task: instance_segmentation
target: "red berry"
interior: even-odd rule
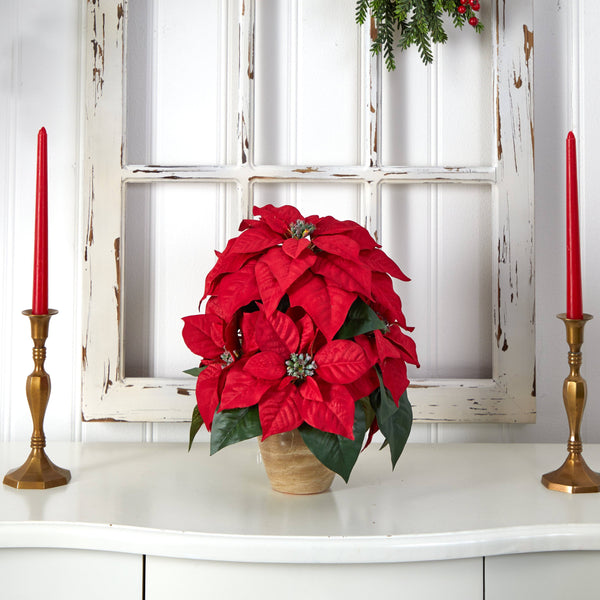
[[[460,0],[460,4],[464,5],[469,3],[469,0]]]
[[[468,22],[469,22],[470,25],[474,27],[478,24],[479,20],[478,18],[473,16],[473,17],[470,18]]]
[[[476,2],[471,5],[473,11],[477,11],[476,12],[480,10],[480,3],[478,2]]]
[[[462,5],[461,5],[457,7],[457,12],[460,14],[465,14],[466,10],[466,7]]]
[[[469,0],[469,4],[472,6],[479,0]]]

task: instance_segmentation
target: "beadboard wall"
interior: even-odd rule
[[[28,440],[32,429],[24,390],[25,378],[31,370],[31,343],[28,320],[19,313],[31,305],[35,147],[37,130],[44,124],[49,133],[49,184],[52,206],[50,217],[50,306],[60,311],[51,321],[46,367],[52,378],[52,396],[44,425],[48,439],[80,441],[184,441],[187,437],[187,424],[85,423],[81,419],[80,382],[81,332],[80,282],[82,225],[81,194],[82,55],[87,42],[83,25],[83,3],[72,0],[13,2],[0,0],[0,283],[0,441]],[[433,442],[510,442],[565,441],[567,430],[561,396],[562,381],[567,369],[563,326],[554,316],[565,309],[564,244],[564,139],[568,130],[573,128],[579,141],[583,271],[584,275],[584,310],[598,316],[600,282],[594,258],[600,254],[600,206],[592,194],[600,187],[600,144],[600,117],[594,106],[600,91],[600,65],[597,60],[600,43],[595,36],[594,25],[600,16],[600,6],[591,0],[536,0],[534,21],[535,67],[535,134],[537,378],[537,423],[533,425],[469,425],[447,424],[416,425],[410,440]],[[600,442],[599,370],[594,367],[600,352],[600,324],[593,320],[586,329],[583,372],[588,381],[589,401],[583,427],[584,441]]]

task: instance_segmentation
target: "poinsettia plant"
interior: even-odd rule
[[[190,350],[202,358],[198,367],[187,372],[197,377],[195,406],[190,433],[190,444],[203,423],[211,433],[210,448],[211,454],[233,443],[257,436],[262,438],[297,429],[311,452],[326,466],[347,480],[362,448],[367,448],[377,430],[382,431],[394,467],[405,445],[412,425],[412,409],[406,393],[408,383],[406,363],[418,365],[416,349],[405,320],[400,299],[394,290],[392,278],[409,281],[402,271],[381,249],[366,229],[354,222],[315,216],[303,217],[294,206],[254,207],[255,218],[241,221],[240,235],[230,240],[207,277],[202,301],[208,297],[204,313],[184,317],[183,338]]]

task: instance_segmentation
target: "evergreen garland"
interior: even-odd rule
[[[479,34],[484,28],[475,14],[479,9],[479,0],[357,0],[355,14],[357,23],[364,24],[370,11],[376,27],[376,36],[372,43],[371,50],[374,55],[383,54],[387,70],[391,71],[395,69],[394,47],[395,31],[401,31],[398,44],[402,51],[415,44],[424,64],[430,64],[433,60],[432,43],[446,43],[447,35],[444,29],[443,18],[444,13],[450,15],[455,27],[462,28],[468,22]]]

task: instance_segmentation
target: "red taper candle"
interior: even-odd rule
[[[578,198],[576,140],[573,132],[569,132],[566,143],[566,251],[567,277],[567,309],[566,314],[568,319],[581,319],[583,315],[582,302],[581,262],[580,255],[579,219]]]
[[[32,315],[48,314],[48,218],[47,201],[48,197],[47,190],[47,131],[42,127],[38,134],[36,192],[35,223],[34,252],[33,284]]]

